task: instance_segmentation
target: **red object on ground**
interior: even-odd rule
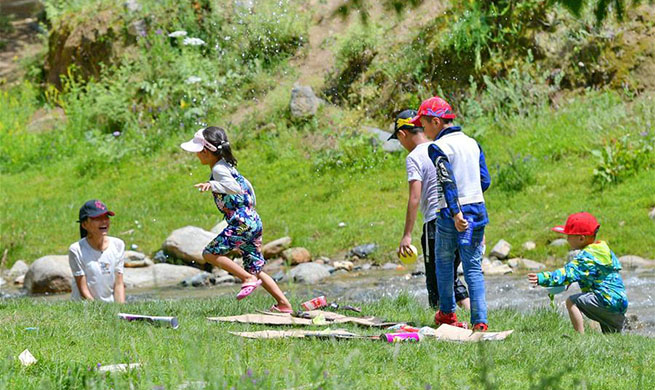
[[[435,314],[435,324],[437,325],[446,324],[466,329],[468,329],[468,325],[464,322],[458,322],[457,319],[456,313],[444,313],[438,310]]]
[[[309,311],[319,309],[324,307],[327,306],[327,302],[325,296],[320,296],[307,301],[302,303],[301,306],[305,311]]]

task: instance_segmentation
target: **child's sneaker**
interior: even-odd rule
[[[434,319],[436,325],[445,324],[462,328],[468,329],[468,325],[463,322],[458,322],[457,319],[456,313],[444,313],[438,310],[435,315]]]
[[[478,323],[473,326],[473,331],[478,332],[486,332],[488,329],[488,325],[485,323]]]

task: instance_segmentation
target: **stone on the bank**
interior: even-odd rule
[[[337,270],[343,269],[349,272],[353,270],[354,265],[352,262],[348,261],[337,261],[333,263],[333,267]]]
[[[529,251],[534,250],[536,247],[536,243],[535,243],[532,241],[528,241],[524,243],[523,243],[522,247],[524,250]]]
[[[651,260],[645,259],[639,256],[631,255],[627,255],[619,257],[619,261],[624,269],[648,268],[655,267],[655,260]]]
[[[371,254],[376,251],[378,247],[377,244],[373,243],[368,243],[370,244],[365,244],[357,246],[353,248],[349,251],[349,255],[358,257],[360,259],[368,257]]]
[[[25,275],[21,275],[17,277],[13,280],[14,285],[20,286],[24,285],[24,281]]]
[[[513,272],[511,268],[506,264],[493,262],[493,263],[488,264],[482,266],[482,272],[486,275],[501,275],[508,274]]]
[[[291,97],[289,105],[291,114],[293,117],[300,118],[311,117],[316,114],[321,102],[319,98],[314,93],[311,87],[295,84],[291,92]]]
[[[567,239],[563,238],[559,238],[554,240],[548,245],[555,247],[559,247],[566,246],[568,243]]]
[[[262,252],[263,256],[267,259],[276,257],[280,255],[284,250],[290,247],[292,241],[291,237],[283,237],[278,239],[277,239],[266,244],[262,246]]]
[[[134,268],[145,267],[153,265],[155,263],[151,259],[144,254],[136,251],[129,250],[125,252],[124,266],[128,268]]]
[[[364,130],[372,136],[370,140],[372,146],[377,147],[382,146],[382,150],[386,152],[397,152],[404,151],[404,148],[397,139],[388,140],[389,136],[391,136],[391,133],[385,131],[377,128],[372,127],[364,126]]]
[[[367,271],[371,269],[372,268],[372,264],[370,263],[366,263],[362,265],[361,268],[363,271]]]
[[[29,266],[22,260],[17,260],[11,268],[6,274],[9,279],[14,279],[27,273],[29,269]]]
[[[519,258],[512,258],[507,263],[511,268],[516,269],[523,269],[531,271],[538,271],[546,268],[547,267],[543,264],[532,260]]]
[[[24,281],[24,285],[30,294],[58,293],[71,292],[73,277],[69,263],[68,256],[64,255],[52,255],[42,257],[34,261],[25,275]]]
[[[382,267],[383,270],[394,270],[398,269],[399,265],[395,263],[387,262]]]
[[[229,275],[225,275],[218,277],[216,277],[215,282],[216,285],[227,284],[232,284],[236,283],[236,279],[234,276],[227,274]]]
[[[299,247],[290,248],[282,252],[282,255],[287,262],[291,265],[303,264],[311,261],[311,255],[309,251],[305,248]]]
[[[198,227],[192,226],[187,226],[173,231],[165,241],[162,246],[164,250],[175,257],[190,263],[195,262],[199,264],[205,264],[202,254],[204,248],[215,236],[214,234]]]
[[[185,287],[191,286],[195,287],[208,286],[212,284],[216,284],[216,279],[214,275],[210,273],[204,271],[200,273],[187,278],[179,283]]]
[[[325,278],[330,276],[329,271],[322,265],[314,263],[303,263],[292,269],[289,273],[289,277],[293,279],[296,282],[300,283],[313,284]]]
[[[127,288],[146,288],[168,286],[175,285],[192,276],[199,274],[203,272],[199,269],[193,267],[163,263],[157,263],[150,267],[136,268],[126,268],[124,271],[124,283]]]
[[[502,239],[501,238],[496,244],[491,251],[489,255],[491,257],[495,257],[498,259],[504,259],[508,257],[511,249],[511,245],[506,241]]]
[[[285,262],[283,259],[274,259],[266,263],[263,268],[264,272],[270,275],[277,273],[279,271],[283,270]]]

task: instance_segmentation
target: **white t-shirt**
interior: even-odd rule
[[[115,273],[123,273],[125,245],[121,239],[108,236],[109,244],[106,250],[101,252],[91,247],[86,238],[83,238],[69,247],[69,262],[73,276],[86,276],[86,282],[90,292],[94,299],[109,302],[114,302],[114,294]],[[76,300],[82,299],[80,292],[75,281],[73,281],[71,299]]]
[[[436,172],[435,166],[430,159],[428,153],[428,147],[431,143],[427,142],[418,145],[410,152],[406,158],[406,166],[408,181],[422,181],[420,208],[424,223],[426,223],[436,218],[438,202],[438,190]]]

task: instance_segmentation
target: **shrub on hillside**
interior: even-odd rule
[[[496,165],[496,172],[492,181],[493,187],[505,192],[520,192],[526,187],[535,183],[535,170],[531,156],[521,156],[521,154],[511,155],[510,161],[506,163]]]
[[[621,182],[643,170],[655,166],[655,153],[653,153],[655,141],[655,137],[649,130],[644,130],[637,136],[632,136],[627,134],[617,139],[612,139],[607,142],[604,148],[592,150],[591,154],[597,158],[598,163],[593,172],[593,177],[592,182],[601,190]]]

